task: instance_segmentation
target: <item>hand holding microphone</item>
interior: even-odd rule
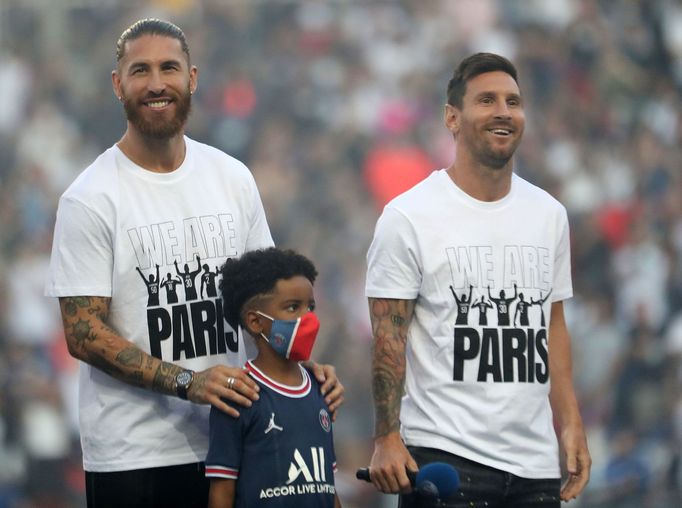
[[[440,462],[435,462],[424,465],[417,473],[407,470],[407,475],[417,495],[425,499],[437,500],[446,499],[457,491],[460,483],[460,479],[456,469],[452,466],[446,463]],[[361,468],[356,471],[356,478],[367,482],[371,482],[370,473],[370,468]]]

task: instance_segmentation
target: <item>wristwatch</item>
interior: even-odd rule
[[[193,380],[194,372],[190,370],[183,370],[175,376],[175,386],[176,394],[182,399],[187,400],[187,392],[191,385]]]

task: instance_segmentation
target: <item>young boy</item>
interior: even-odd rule
[[[314,313],[313,284],[317,275],[314,265],[305,257],[292,251],[269,248],[248,252],[238,259],[228,259],[222,268],[222,281],[220,285],[226,319],[230,322],[238,322],[255,342],[259,354],[245,366],[250,375],[261,387],[259,399],[249,408],[240,408],[240,417],[235,419],[216,409],[211,408],[209,449],[206,461],[206,476],[210,478],[209,508],[250,508],[255,506],[286,508],[340,508],[340,502],[335,492],[334,475],[336,468],[330,412],[322,396],[317,381],[298,362],[308,360],[319,328],[319,323]]]

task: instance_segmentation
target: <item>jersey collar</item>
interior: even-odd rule
[[[249,360],[246,364],[246,368],[251,376],[259,382],[276,392],[285,396],[293,398],[300,398],[308,395],[311,389],[311,380],[309,374],[306,369],[299,365],[303,378],[302,383],[298,386],[291,386],[280,383],[274,380],[268,376],[259,369]]]

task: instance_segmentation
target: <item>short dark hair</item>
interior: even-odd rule
[[[278,281],[290,279],[296,276],[305,276],[313,285],[317,275],[317,271],[312,262],[304,256],[292,250],[283,250],[272,247],[265,249],[250,251],[244,254],[239,258],[229,258],[222,266],[220,288],[223,303],[224,317],[234,329],[242,323],[242,311],[245,304],[255,296],[266,295],[272,293]]]
[[[466,92],[466,85],[469,80],[481,74],[489,72],[500,71],[507,73],[518,83],[516,68],[508,59],[499,55],[491,53],[476,53],[464,59],[455,70],[448,84],[447,91],[447,100],[448,104],[461,108],[463,104],[463,98]]]
[[[176,39],[181,42],[182,51],[186,54],[188,62],[190,61],[189,47],[184,32],[177,26],[170,22],[154,18],[148,18],[139,20],[123,31],[116,44],[116,57],[118,62],[122,59],[125,54],[125,46],[127,42],[134,40],[144,35],[159,35],[169,37]]]

